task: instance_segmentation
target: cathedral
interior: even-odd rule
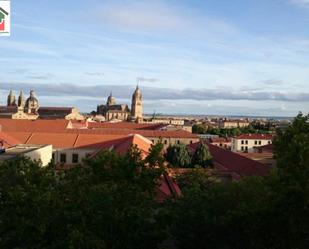
[[[115,97],[112,96],[112,92],[109,96],[105,105],[98,105],[97,108],[97,114],[102,115],[104,116],[106,121],[113,122],[127,121],[142,122],[143,117],[142,100],[142,95],[140,90],[138,86],[137,86],[132,96],[131,111],[129,108],[127,104],[117,104],[116,101]]]
[[[17,101],[15,95],[11,89],[7,98],[7,106],[0,106],[0,118],[23,119],[34,120],[39,118],[42,119],[56,119],[79,120],[84,120],[84,116],[78,112],[77,108],[73,107],[40,107],[38,99],[37,99],[33,90],[31,90],[28,98],[26,99],[22,91],[20,91]]]
[[[11,90],[7,98],[7,105],[6,107],[2,107],[0,111],[2,115],[0,116],[11,115],[11,118],[16,119],[37,119],[38,117],[39,103],[37,99],[33,90],[30,91],[30,95],[26,100],[23,93],[23,91],[20,91],[20,93],[17,102],[15,96]]]

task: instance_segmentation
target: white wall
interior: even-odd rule
[[[272,140],[260,139],[242,139],[232,138],[232,151],[235,152],[246,151],[250,152],[254,152],[254,147],[258,147],[266,145],[272,143]],[[243,140],[243,144],[242,142]]]

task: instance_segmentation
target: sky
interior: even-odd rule
[[[26,0],[11,0],[11,37],[0,37],[0,105],[5,105],[8,92],[11,88],[17,95],[22,89],[27,96],[30,89],[34,89],[42,106],[75,106],[84,112],[95,110],[97,105],[105,103],[110,91],[116,98],[117,102],[130,104],[133,91],[138,82],[143,95],[145,113],[220,115],[289,116],[295,116],[299,111],[309,113],[309,0],[132,0]]]

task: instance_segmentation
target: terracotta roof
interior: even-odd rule
[[[245,157],[234,152],[225,150],[217,146],[207,143],[210,152],[213,157],[214,164],[216,169],[223,172],[229,172],[233,174],[235,179],[235,174],[240,177],[245,176],[252,176],[256,175],[261,176],[267,175],[271,168],[267,166],[258,162]],[[200,143],[193,143],[195,144],[188,145],[188,149],[192,154]]]
[[[228,138],[224,137],[219,137],[215,138],[211,138],[209,139],[211,143],[229,143],[231,142],[231,138],[227,137]]]
[[[148,138],[157,137],[178,138],[191,138],[198,139],[198,136],[189,132],[183,130],[171,131],[151,130],[139,130],[119,129],[114,128],[116,129],[108,128],[110,129],[68,129],[63,132],[67,133],[71,133],[88,134],[108,134],[121,135],[138,134]]]
[[[258,147],[258,150],[262,152],[262,153],[266,152],[271,153],[273,153],[273,144],[269,144],[262,146]]]
[[[52,144],[56,148],[90,148],[99,149],[102,145],[102,143],[125,137],[124,135],[105,135],[79,134],[77,133],[73,134],[65,133],[56,133],[34,132],[35,133],[27,132],[8,132],[7,134],[25,144]]]
[[[121,129],[140,130],[157,130],[163,127],[162,126],[161,124],[138,124],[130,122],[109,123],[107,122],[101,123],[95,122],[89,122],[88,124],[88,128],[91,129],[97,129],[116,128]]]
[[[176,182],[167,174],[163,174],[159,181],[159,185],[156,190],[156,199],[158,202],[162,202],[168,199],[168,198],[181,196],[182,194],[180,189]]]
[[[271,140],[273,139],[273,135],[269,134],[241,134],[243,135],[239,135],[239,136],[235,138],[240,139],[248,139],[263,140]]]
[[[92,155],[93,157],[97,155],[101,150],[106,149],[112,149],[116,151],[117,153],[121,154],[125,154],[129,149],[132,145],[136,145],[138,149],[142,152],[142,156],[144,157],[148,155],[150,149],[152,144],[152,142],[146,138],[141,136],[137,134],[133,134],[135,135],[131,135],[117,139],[112,140],[103,142],[99,145],[99,149]]]
[[[0,119],[0,123],[2,131],[7,132],[49,132],[64,131],[68,125],[69,124],[68,120],[61,119],[51,120],[26,120],[6,119]]]
[[[189,132],[183,130],[171,131],[153,130],[148,127],[157,127],[155,126],[142,125],[131,123],[113,123],[111,124],[107,123],[101,124],[96,122],[97,126],[106,127],[101,129],[73,129],[67,129],[70,125],[70,121],[62,119],[50,120],[24,120],[4,119],[0,119],[0,124],[3,132],[36,132],[53,133],[57,133],[64,132],[62,133],[81,134],[122,135],[137,134],[141,135],[145,137],[156,137],[179,138],[198,138],[198,136]],[[94,123],[89,123],[89,125],[95,127]]]
[[[18,144],[21,144],[21,142],[13,137],[12,137],[9,135],[3,132],[0,132],[0,141],[2,141],[5,148],[8,148],[14,146]]]

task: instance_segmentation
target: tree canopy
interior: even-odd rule
[[[157,248],[158,243],[163,239],[164,232],[160,220],[156,218],[158,214],[158,204],[155,200],[155,188],[162,173],[162,169],[149,166],[140,156],[140,152],[133,146],[126,156],[119,156],[114,152],[104,151],[96,158],[87,160],[84,164],[61,172],[55,173],[53,165],[43,168],[37,163],[24,158],[2,163],[0,167],[0,248],[117,248]]]

